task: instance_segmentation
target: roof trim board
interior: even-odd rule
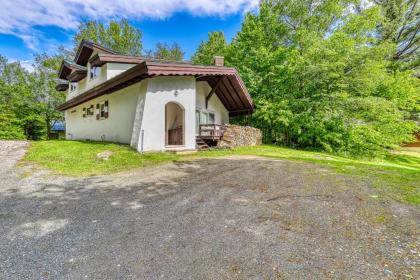
[[[79,70],[73,70],[70,75],[67,76],[67,80],[70,82],[77,82],[81,80],[87,76],[87,70],[81,70],[77,69]]]
[[[60,68],[58,74],[58,78],[63,80],[67,78],[68,74],[69,76],[71,72],[75,70],[86,70],[86,67],[79,65],[78,65],[71,61],[67,60],[63,60],[60,66]]]
[[[130,56],[120,55],[105,53],[97,53],[89,59],[89,63],[93,66],[101,66],[107,63],[117,63],[134,64],[138,64],[144,61],[144,58],[140,57]]]

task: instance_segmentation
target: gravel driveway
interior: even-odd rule
[[[236,157],[180,162],[108,176],[77,178],[52,176],[49,172],[26,166],[14,166],[28,146],[23,142],[0,142],[0,279],[406,279],[419,279],[419,208],[377,199],[369,179],[337,174],[325,167],[307,163],[251,157]]]

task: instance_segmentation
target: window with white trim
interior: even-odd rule
[[[70,92],[72,92],[76,90],[77,88],[77,82],[70,82],[70,87],[69,85],[70,89]]]
[[[215,124],[215,116],[214,112],[200,111],[200,124]]]
[[[96,66],[91,66],[90,71],[90,78],[91,80],[99,76],[100,74],[100,67]]]
[[[196,134],[199,134],[200,129],[200,125],[215,124],[215,113],[213,112],[206,111],[196,110]]]
[[[101,104],[100,105],[100,117],[101,119],[105,118],[105,112],[106,114],[105,109],[105,104],[103,103]]]

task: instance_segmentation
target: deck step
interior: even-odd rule
[[[198,150],[204,150],[209,148],[208,144],[201,138],[197,136],[196,139],[196,145]]]

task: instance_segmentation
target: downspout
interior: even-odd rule
[[[141,150],[140,151],[142,155],[143,153],[143,149],[144,135],[144,129],[141,129]]]

